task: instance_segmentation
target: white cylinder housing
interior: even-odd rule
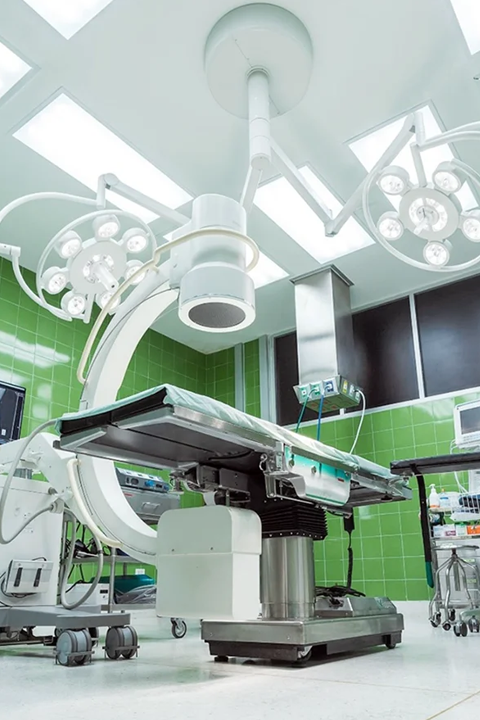
[[[216,232],[209,236],[202,235],[189,241],[179,248],[178,263],[184,273],[180,281],[179,316],[184,323],[197,329],[210,332],[225,332],[243,329],[255,320],[255,295],[253,281],[246,271],[247,259],[247,245],[241,240],[228,235],[228,229],[246,235],[246,211],[236,200],[219,195],[202,195],[194,200],[188,231],[193,232],[207,228],[215,228]],[[224,235],[217,230],[223,228],[227,231]]]

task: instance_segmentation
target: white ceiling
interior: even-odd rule
[[[12,137],[12,133],[62,89],[194,196],[207,192],[220,192],[238,198],[245,178],[247,155],[247,123],[222,111],[210,94],[203,69],[204,44],[213,25],[222,15],[239,4],[238,0],[115,0],[68,41],[21,0],[0,0],[0,38],[36,69],[0,101],[0,206],[21,195],[45,189],[85,194],[88,190]],[[273,135],[298,166],[309,163],[328,186],[345,200],[364,176],[365,170],[348,147],[347,141],[429,101],[445,129],[480,119],[480,84],[472,78],[480,69],[480,57],[470,55],[449,0],[282,0],[278,2],[302,19],[312,37],[315,59],[311,83],[305,98],[295,110],[273,121]],[[337,266],[353,282],[352,303],[356,309],[454,278],[409,268],[375,245],[335,261]],[[268,333],[279,332],[294,327],[293,287],[287,279],[257,291],[257,322],[243,333],[218,336],[196,332],[182,325],[173,309],[155,327],[173,338],[207,352]],[[0,241],[21,245],[23,265],[33,269],[47,240],[72,217],[69,205],[38,203],[7,218],[0,230]],[[317,263],[255,207],[249,225],[249,233],[265,253],[294,276],[315,270]],[[480,145],[459,147],[459,156],[480,170]],[[159,235],[173,228],[159,219],[152,226]]]

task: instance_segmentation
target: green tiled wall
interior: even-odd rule
[[[204,356],[205,364],[205,377],[204,394],[231,405],[235,405],[235,371],[234,348]]]
[[[354,587],[368,594],[386,594],[394,600],[422,600],[430,598],[425,579],[425,572],[420,531],[418,493],[415,481],[412,481],[413,501],[361,508],[357,509],[355,519],[356,529],[353,536],[353,547],[355,555],[354,576]],[[454,436],[453,411],[455,405],[480,396],[472,394],[427,401],[390,410],[379,410],[366,415],[363,427],[356,449],[357,454],[386,466],[393,460],[448,453]],[[347,570],[347,538],[340,519],[329,516],[329,534],[326,541],[315,544],[317,584],[328,585],[345,582]],[[350,451],[359,418],[345,417],[323,422],[321,430],[321,441],[345,451]],[[427,477],[427,482],[435,482],[438,489],[456,489],[455,479],[450,475]],[[314,438],[316,429],[313,425],[301,429]],[[466,484],[466,478],[460,478]]]

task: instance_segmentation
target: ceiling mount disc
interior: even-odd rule
[[[244,118],[248,118],[247,81],[248,74],[254,69],[264,69],[269,77],[272,116],[280,115],[294,108],[304,96],[309,84],[313,61],[313,50],[310,35],[301,21],[289,11],[271,4],[256,3],[239,7],[228,13],[216,23],[207,40],[205,51],[205,69],[210,90],[220,106],[233,115]]]

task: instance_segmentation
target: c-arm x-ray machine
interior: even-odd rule
[[[131,556],[159,567],[157,610],[160,615],[203,618],[202,636],[217,657],[242,656],[297,661],[306,659],[314,646],[332,652],[375,644],[395,645],[400,640],[404,621],[387,598],[340,597],[315,590],[313,542],[327,537],[326,511],[349,516],[356,506],[410,499],[411,493],[404,479],[375,464],[245,414],[216,401],[167,385],[119,401],[115,400],[132,355],[145,331],[176,300],[178,291],[168,283],[170,263],[164,263],[134,290],[111,320],[94,355],[85,384],[80,410],[57,421],[58,438],[41,432],[27,444],[22,440],[0,447],[0,463],[12,469],[15,454],[24,466],[41,470],[49,483],[35,483],[40,493],[27,512],[22,508],[26,480],[14,479],[16,510],[4,519],[3,534],[15,531],[25,515],[50,507],[22,532],[12,545],[0,549],[0,575],[11,560],[43,557],[50,563],[43,593],[22,586],[22,593],[8,592],[0,601],[0,624],[7,632],[27,626],[55,624],[60,613],[55,606],[61,514],[64,505],[103,542],[120,548]],[[200,493],[214,493],[216,506],[167,512],[162,518],[157,533],[139,519],[126,501],[117,479],[113,460],[169,470],[174,483]],[[68,611],[63,611],[60,628],[79,628],[78,619],[69,624]],[[125,625],[125,620],[115,613],[102,624]],[[48,538],[52,545],[44,550],[40,540]]]

